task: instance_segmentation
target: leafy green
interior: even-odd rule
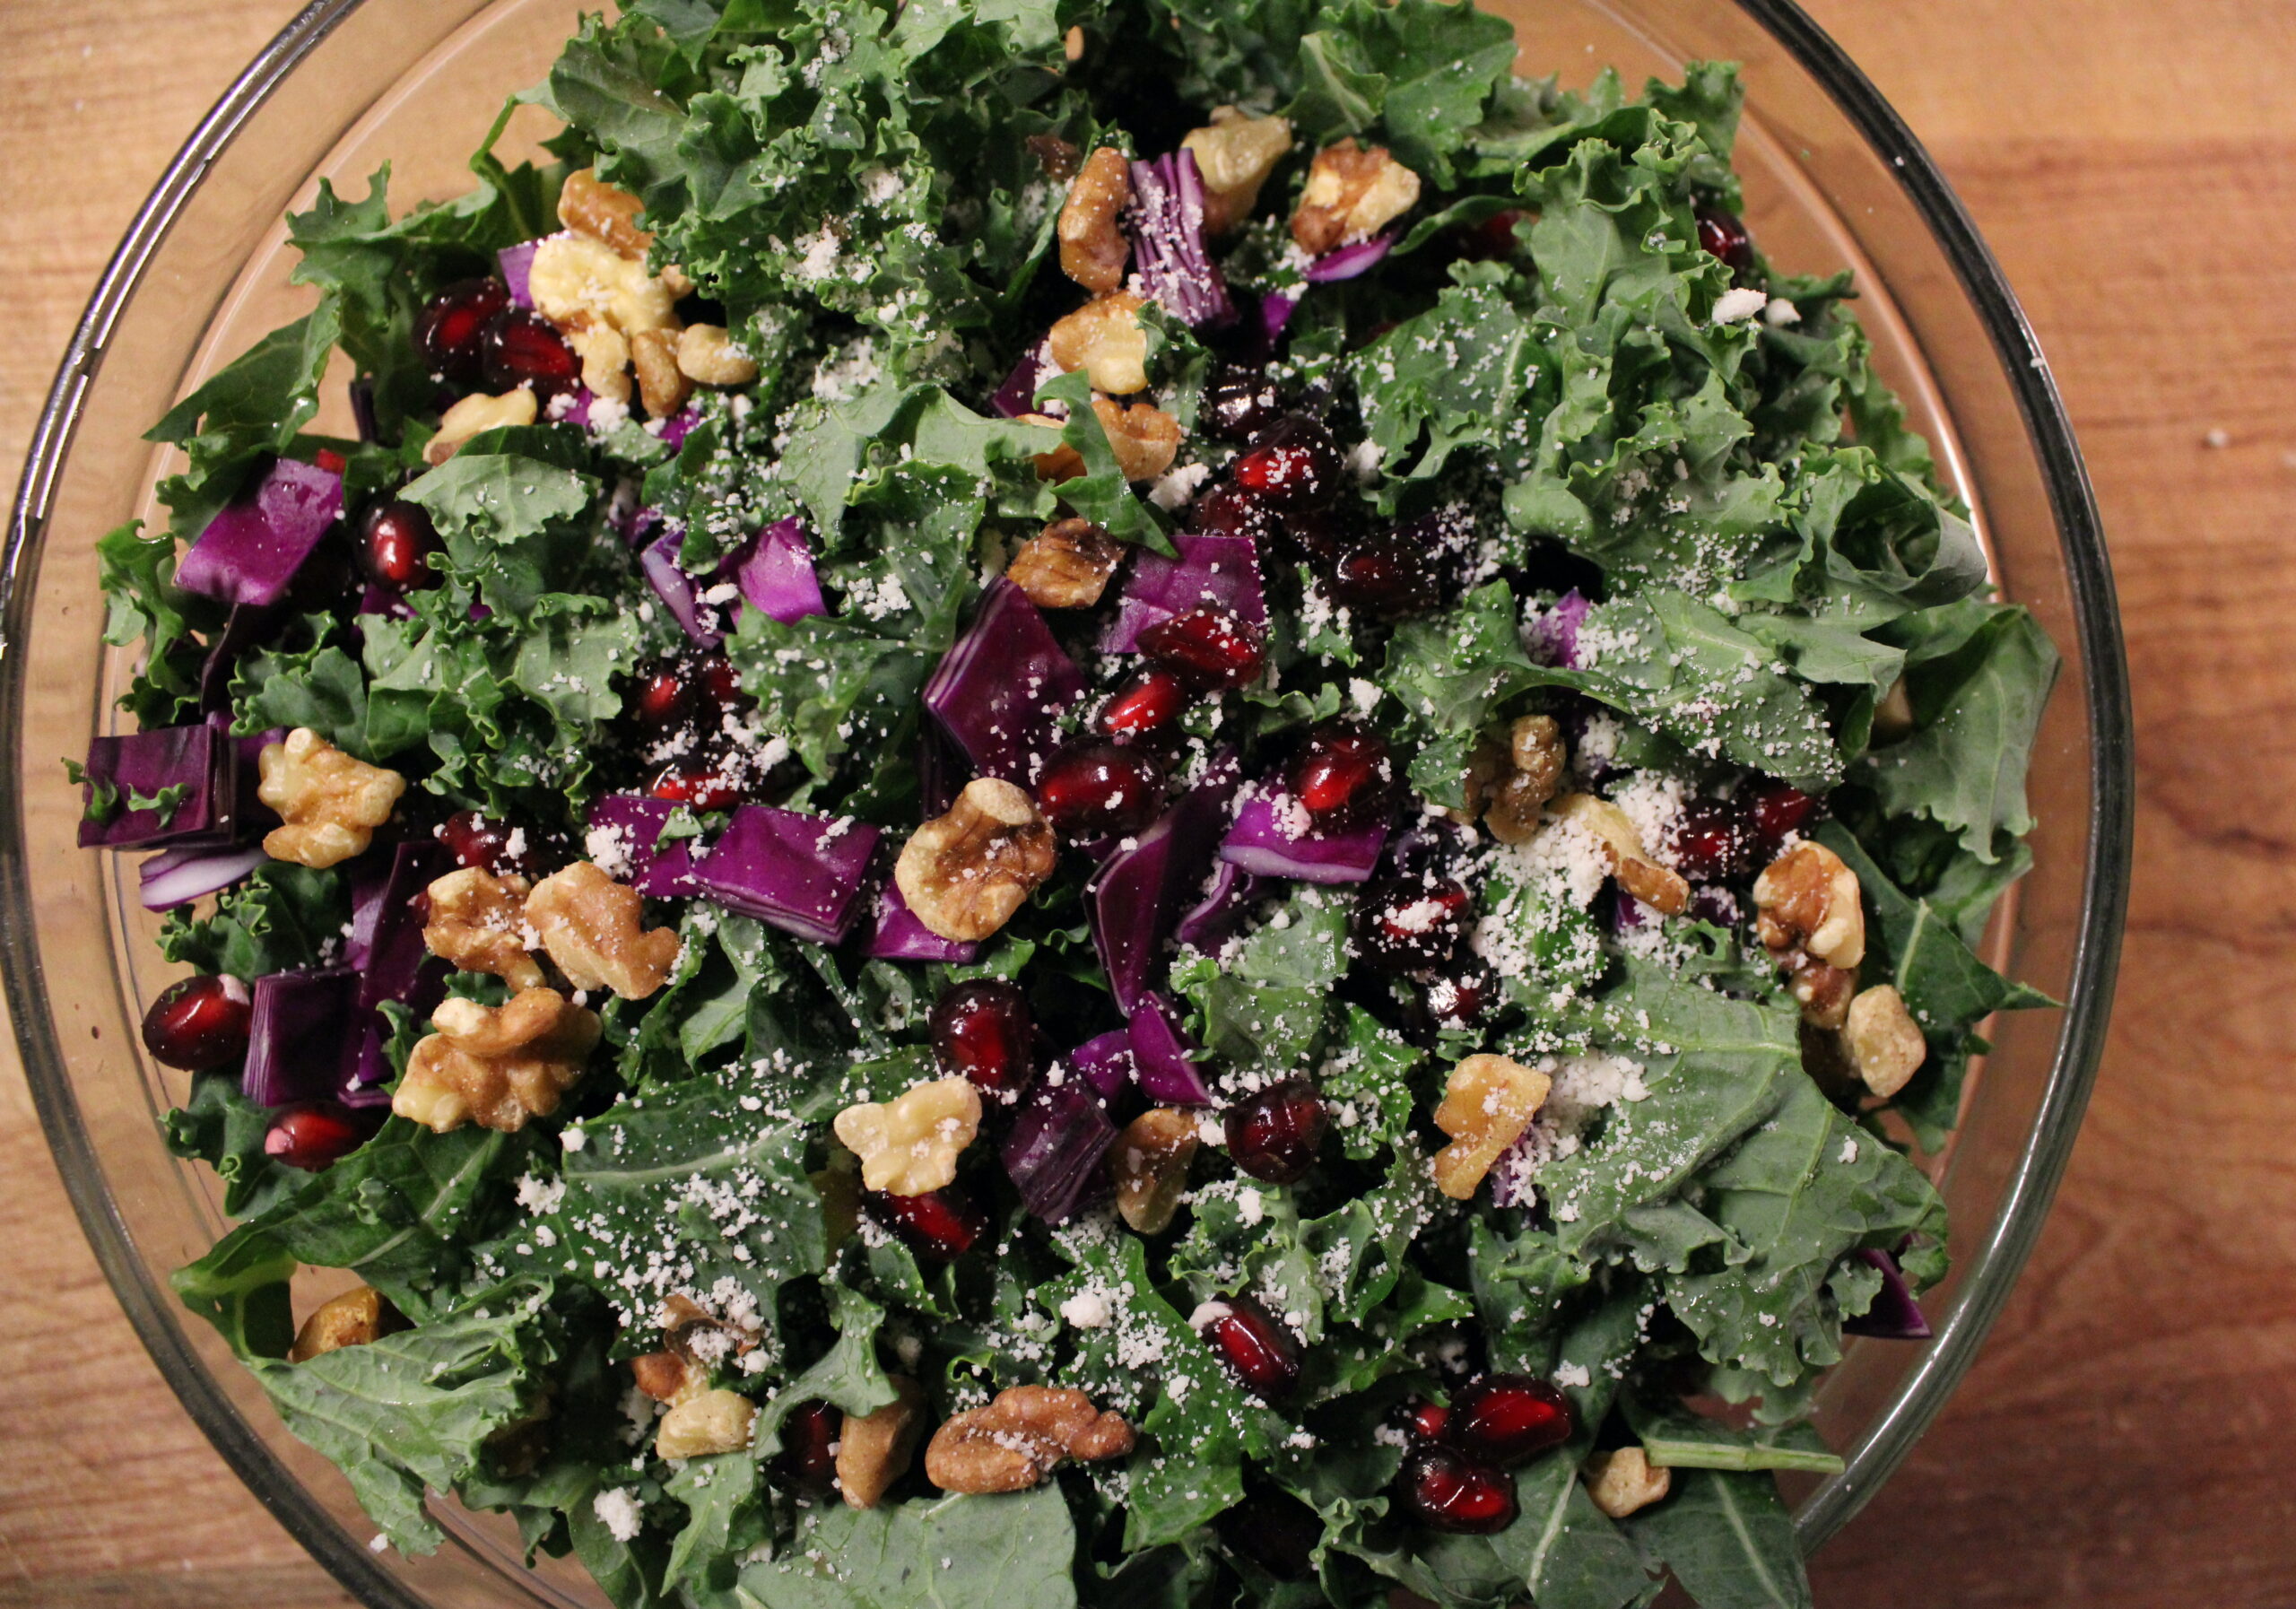
[[[1844,1462],[1826,1448],[1807,1424],[1745,1432],[1682,1409],[1658,1406],[1630,1393],[1623,1400],[1629,1422],[1652,1464],[1658,1467],[1736,1470],[1796,1469],[1824,1474],[1839,1473]]]
[[[1325,1033],[1332,987],[1346,970],[1348,906],[1343,900],[1307,884],[1268,915],[1253,931],[1232,943],[1220,956],[1186,954],[1172,967],[1171,987],[1192,1006],[1196,1036],[1213,1055],[1239,1068],[1292,1069],[1309,1055]]]
[[[1702,1609],[1810,1609],[1813,1601],[1792,1524],[1770,1474],[1692,1469],[1677,1473],[1670,1498],[1630,1518],[1622,1527],[1639,1548],[1665,1563]]]
[[[213,913],[202,918],[186,906],[170,913],[161,928],[159,945],[168,960],[248,981],[272,972],[314,967],[339,939],[351,915],[347,878],[336,871],[310,869],[286,861],[269,860],[258,866],[247,879],[219,894]]]
[[[1638,1600],[1650,1587],[1650,1577],[1632,1544],[1595,1505],[1578,1474],[1584,1453],[1576,1444],[1544,1456],[1515,1476],[1519,1515],[1514,1524],[1492,1539],[1495,1553],[1529,1590],[1541,1609],[1615,1609]]]
[[[1300,40],[1300,91],[1285,109],[1318,146],[1343,135],[1377,135],[1407,166],[1440,187],[1454,180],[1453,159],[1483,120],[1488,101],[1512,70],[1517,48],[1513,30],[1504,20],[1465,4],[1412,0],[1384,6],[1367,0],[1345,0],[1318,9],[1316,30]]]
[[[1355,353],[1349,364],[1372,442],[1379,448],[1384,473],[1424,481],[1439,475],[1458,450],[1474,448],[1501,457],[1519,456],[1526,393],[1540,376],[1543,353],[1530,324],[1498,288],[1479,286],[1445,288],[1432,309],[1402,323]]]
[[[181,448],[189,460],[187,469],[161,482],[159,495],[171,510],[173,535],[186,543],[197,537],[211,517],[238,493],[268,457],[287,452],[301,427],[317,413],[318,385],[341,328],[339,306],[326,298],[314,312],[268,335],[178,403],[146,435],[146,439]]]
[[[1073,1609],[1078,1601],[1071,1572],[1076,1544],[1068,1510],[1057,1486],[1047,1484],[1016,1494],[946,1497],[856,1510],[835,1503],[805,1509],[791,1544],[770,1561],[744,1570],[736,1596],[752,1609],[908,1609],[923,1603],[943,1609]]]

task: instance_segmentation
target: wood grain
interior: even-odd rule
[[[2296,622],[2296,11],[2275,0],[1962,0],[1952,5],[1809,0],[1942,160],[2019,289],[2065,388],[2098,486],[2119,579],[2142,727],[2137,877],[2120,1002],[2105,1073],[2066,1186],[2032,1266],[1968,1383],[1903,1471],[1814,1566],[1821,1604],[1866,1608],[2017,1605],[2136,1609],[2191,1603],[2296,1606],[2296,1487],[2283,1465],[2296,1420],[2296,690],[2285,647]],[[79,1238],[13,1067],[0,1081],[0,1605],[335,1608],[347,1602],[243,1492],[175,1405],[119,1316]],[[103,258],[169,155],[239,66],[295,9],[289,0],[117,1],[96,8],[0,0],[0,250],[18,326],[0,380],[0,462],[17,462],[53,363]]]

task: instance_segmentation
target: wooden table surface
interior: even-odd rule
[[[2296,7],[2282,0],[1806,0],[1941,159],[2018,288],[2065,390],[2100,493],[2120,588],[2141,722],[2136,883],[2112,1044],[2083,1136],[2040,1249],[1968,1382],[1901,1473],[1814,1565],[1821,1604],[1858,1609],[2296,1604],[2296,682],[2284,645],[2296,631]],[[112,1302],[57,1182],[19,1074],[0,1067],[0,1605],[308,1609],[349,1602],[243,1491],[180,1411]],[[0,275],[21,315],[0,374],[0,460],[13,475],[64,342],[112,245],[166,161],[232,74],[294,11],[293,0],[0,1]]]

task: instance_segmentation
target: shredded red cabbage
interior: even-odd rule
[[[559,235],[539,238],[500,249],[497,254],[499,274],[508,289],[510,305],[530,309],[534,305],[531,295],[530,276],[533,259],[543,239],[565,238],[562,232]]]
[[[1128,1018],[1128,1032],[1139,1087],[1150,1100],[1162,1106],[1211,1105],[1213,1096],[1202,1079],[1195,1057],[1200,1048],[1182,1025],[1178,1009],[1161,993],[1145,993]]]
[[[250,1100],[268,1108],[326,1098],[334,1093],[346,1061],[346,1042],[356,1022],[357,974],[346,969],[323,971],[274,973],[255,979],[248,1047],[241,1078],[242,1091]]]
[[[1185,148],[1149,161],[1135,161],[1128,165],[1132,197],[1122,216],[1123,227],[1134,243],[1135,268],[1150,297],[1194,329],[1234,323],[1237,313],[1222,275],[1205,245],[1205,193],[1195,153]]]
[[[840,942],[862,909],[862,892],[880,834],[876,828],[854,821],[752,804],[737,808],[726,831],[693,867],[692,879],[703,898],[822,944]]]
[[[138,866],[139,901],[145,909],[159,911],[170,909],[237,883],[270,858],[261,846],[241,848],[176,848],[152,855]]]
[[[1388,827],[1381,823],[1322,836],[1306,830],[1305,813],[1286,796],[1264,793],[1245,799],[1220,848],[1220,857],[1252,874],[1326,884],[1361,883],[1370,877],[1387,838]]]
[[[1112,1100],[1135,1080],[1135,1062],[1129,1030],[1119,1029],[1099,1036],[1077,1047],[1065,1059],[1067,1065],[1089,1083],[1104,1101]]]
[[[239,779],[236,751],[230,740],[204,722],[93,739],[83,769],[83,813],[76,838],[80,847],[123,849],[194,847],[223,848],[230,845]]]
[[[1399,237],[1400,230],[1391,230],[1382,234],[1340,247],[1317,259],[1304,272],[1304,277],[1311,283],[1335,283],[1358,277],[1385,259]]]
[[[1883,1282],[1866,1314],[1844,1319],[1845,1333],[1883,1339],[1927,1340],[1934,1335],[1894,1257],[1879,1248],[1862,1248],[1850,1254],[1851,1258],[1879,1270]]]
[[[1059,371],[1050,357],[1048,339],[1026,353],[990,398],[990,411],[1001,417],[1011,419],[1038,411],[1035,397],[1039,387]]]
[[[874,926],[864,952],[872,959],[970,964],[978,957],[978,943],[950,940],[931,932],[911,910],[898,886],[889,876],[879,890],[874,907]]]
[[[1118,850],[1102,864],[1087,888],[1094,938],[1118,1009],[1130,1016],[1148,988],[1150,976],[1182,913],[1195,903],[1213,861],[1230,804],[1239,783],[1233,752],[1224,752],[1208,767],[1204,779],[1136,839],[1131,848]]]
[[[1578,632],[1592,605],[1574,587],[1530,624],[1529,645],[1544,661],[1570,670],[1583,667],[1578,644]]]
[[[1260,895],[1261,880],[1225,859],[1217,861],[1199,902],[1182,915],[1175,927],[1174,938],[1180,945],[1208,952],[1215,948],[1235,930],[1246,911]]]
[[[703,601],[691,578],[678,561],[684,536],[683,529],[673,528],[646,547],[640,554],[640,564],[650,585],[689,638],[702,648],[716,648],[722,640],[719,613],[715,606]]]
[[[586,822],[592,831],[604,830],[613,833],[620,858],[627,861],[629,872],[620,879],[649,898],[686,898],[700,891],[693,878],[693,839],[679,839],[664,845],[658,841],[660,832],[678,805],[674,802],[641,795],[617,794],[604,796],[592,804]]]
[[[1064,711],[1085,695],[1086,676],[1059,647],[1039,610],[1015,585],[1000,577],[987,589],[972,626],[945,655],[924,690],[923,700],[979,775],[1025,785],[1032,782],[1044,760],[1057,744],[1057,723]]]
[[[251,490],[216,513],[182,558],[174,579],[181,589],[239,604],[268,605],[282,598],[303,561],[343,511],[343,481],[339,473],[284,457],[276,459]]]
[[[1072,1077],[1059,1083],[1042,1082],[1024,1098],[1001,1150],[1003,1162],[1029,1212],[1050,1222],[1060,1222],[1073,1214],[1099,1174],[1101,1161],[1118,1135],[1093,1086],[1084,1078]]]
[[[1137,652],[1140,633],[1196,608],[1209,607],[1224,611],[1249,626],[1265,628],[1267,619],[1256,540],[1250,535],[1176,534],[1171,538],[1177,557],[1170,558],[1144,550],[1135,556],[1117,613],[1099,645],[1103,652]]]
[[[782,624],[828,613],[815,571],[812,546],[802,520],[789,517],[768,526],[731,563],[731,572],[744,600]]]

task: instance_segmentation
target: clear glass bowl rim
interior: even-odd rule
[[[1849,1519],[1902,1460],[1970,1366],[2035,1244],[2075,1139],[2105,1043],[2124,923],[2133,840],[2135,729],[2111,570],[2092,488],[2051,371],[2015,296],[1958,197],[1906,124],[1836,43],[1790,0],[1732,0],[1815,80],[1877,154],[1886,160],[1945,256],[1990,339],[2026,426],[2051,501],[2084,671],[2091,801],[2082,916],[2057,1053],[2031,1134],[1987,1237],[1963,1258],[1967,1293],[1883,1419],[1795,1517],[1804,1550],[1813,1551]],[[22,562],[43,535],[48,503],[113,325],[205,172],[258,106],[362,0],[314,0],[251,62],[193,133],[143,205],[107,266],[74,334],[30,441],[0,570],[0,913],[28,909],[30,894],[15,762],[24,708],[23,657],[8,647],[28,634],[33,597]],[[283,1472],[187,1346],[138,1258],[83,1126],[31,953],[28,923],[0,920],[0,980],[32,1097],[68,1195],[105,1276],[167,1384],[247,1487],[345,1588],[375,1609],[428,1609]]]

